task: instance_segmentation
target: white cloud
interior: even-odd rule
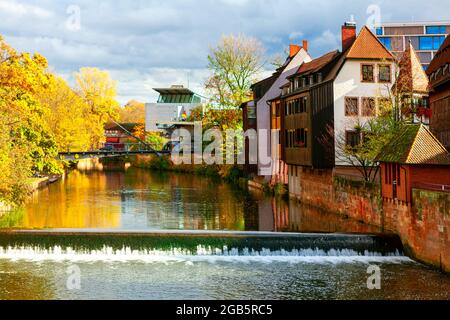
[[[304,33],[299,31],[294,31],[289,34],[289,40],[298,40],[304,36]]]
[[[328,48],[331,50],[341,49],[341,45],[339,43],[340,35],[332,33],[330,30],[326,30],[318,37],[313,39],[311,43],[312,47],[318,49],[316,48],[324,49]],[[322,52],[323,54],[327,52]]]
[[[14,0],[0,0],[0,10],[11,15],[20,16],[24,16],[29,15],[34,16],[40,18],[48,18],[53,14],[49,11],[34,5],[24,4]]]
[[[241,33],[260,39],[267,48],[269,56],[283,51],[290,42],[300,42],[304,39],[310,41],[310,52],[314,58],[334,49],[340,49],[340,27],[353,13],[359,26],[367,21],[367,8],[373,0],[334,0],[184,0],[142,0],[138,1],[120,0],[92,1],[88,0],[0,0],[0,31],[7,41],[20,51],[39,52],[47,58],[52,69],[70,79],[72,74],[82,66],[92,66],[110,70],[114,77],[119,83],[119,92],[121,101],[134,97],[149,101],[155,97],[151,87],[166,86],[177,83],[187,84],[187,70],[192,70],[191,87],[201,93],[203,84],[207,76],[206,64],[209,47],[217,43],[222,34]],[[399,0],[395,2],[388,0],[378,0],[383,20],[411,21],[411,14],[417,20],[449,20],[450,3],[439,0],[417,1]],[[67,9],[72,3],[80,7],[81,29],[77,31],[70,31],[65,26],[68,18]]]

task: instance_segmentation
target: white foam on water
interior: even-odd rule
[[[195,262],[202,262],[215,263],[222,262],[245,263],[271,263],[275,262],[294,263],[328,264],[353,263],[390,263],[395,264],[413,262],[409,258],[401,255],[397,252],[393,254],[385,256],[379,253],[367,252],[361,254],[351,249],[326,251],[317,249],[285,250],[276,250],[264,249],[257,251],[250,249],[239,250],[234,248],[215,248],[199,246],[193,251],[175,248],[170,250],[132,250],[131,248],[115,249],[106,246],[99,250],[77,250],[56,246],[50,249],[44,249],[36,247],[0,247],[0,259],[14,261],[19,261],[23,260],[37,262],[43,261],[64,262],[129,262],[158,263],[183,262],[188,266]]]

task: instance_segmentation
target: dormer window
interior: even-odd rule
[[[318,83],[321,83],[323,81],[323,77],[322,73],[318,73]]]
[[[314,75],[312,75],[309,77],[310,85],[312,85],[314,84]]]
[[[302,79],[302,87],[306,87],[307,84],[306,79],[304,76]]]

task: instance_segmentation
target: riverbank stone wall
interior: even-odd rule
[[[415,259],[438,268],[450,273],[450,195],[446,193],[417,190],[413,190],[413,204],[408,206],[396,201],[383,201],[379,185],[346,180],[342,178],[334,177],[332,170],[321,170],[303,169],[298,172],[298,184],[296,194],[290,193],[291,198],[296,199],[301,202],[378,227],[386,233],[395,233],[399,235],[408,254]]]

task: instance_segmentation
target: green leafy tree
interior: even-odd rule
[[[245,101],[252,97],[250,88],[252,84],[256,79],[257,75],[261,72],[264,65],[264,60],[265,50],[261,43],[256,39],[242,35],[230,35],[223,37],[217,47],[211,49],[208,59],[209,62],[208,67],[212,74],[206,83],[206,89],[211,93],[213,101],[217,103],[222,107],[226,107],[237,108]]]

